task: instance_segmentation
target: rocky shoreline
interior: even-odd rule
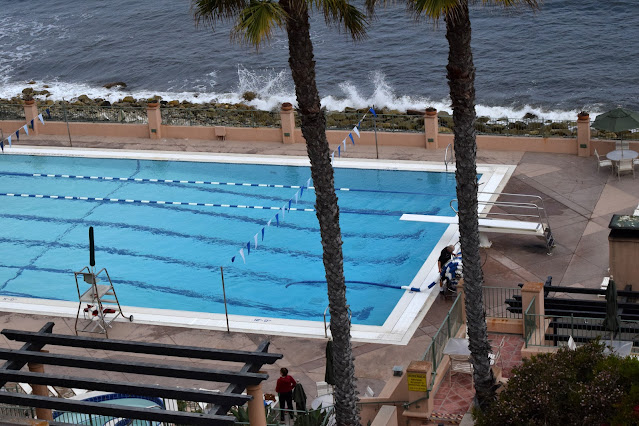
[[[45,86],[41,91],[28,87],[23,90],[21,95],[6,99],[0,99],[0,120],[22,119],[19,110],[12,111],[9,105],[20,105],[31,100],[36,100],[39,106],[49,107],[54,120],[101,122],[146,123],[145,109],[150,105],[157,105],[161,108],[162,119],[166,124],[195,126],[280,127],[279,110],[263,111],[244,103],[229,103],[207,102],[196,103],[174,100],[167,101],[158,96],[146,99],[136,99],[131,96],[125,96],[115,102],[83,95],[69,101],[51,100]],[[424,132],[424,111],[410,110],[405,112],[383,108],[376,111],[378,115],[374,120],[368,109],[345,108],[345,111],[326,111],[327,130],[347,130],[353,128],[366,114],[366,119],[361,121],[360,130],[371,131],[376,128],[381,131]],[[545,137],[576,137],[576,121],[560,121],[542,120],[533,114],[526,113],[521,119],[478,117],[475,126],[479,134],[515,135]],[[452,133],[453,123],[452,117],[448,111],[438,111],[439,133]],[[600,132],[593,129],[592,138],[617,139],[616,133]],[[247,91],[242,97],[249,103],[257,95]],[[629,139],[639,139],[639,134],[631,134]],[[111,85],[124,85],[121,81]],[[297,116],[297,128],[301,124]]]

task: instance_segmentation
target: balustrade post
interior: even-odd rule
[[[439,129],[438,120],[437,110],[428,108],[425,112],[424,119],[425,139],[426,137],[425,149],[435,149],[439,148],[438,141],[438,133]]]
[[[577,151],[579,157],[591,157],[590,140],[590,122],[589,115],[583,112],[578,115],[577,128]]]

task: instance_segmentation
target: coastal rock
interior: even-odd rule
[[[425,111],[419,110],[407,109],[406,114],[409,115],[423,116],[425,113]]]
[[[23,88],[22,93],[24,95],[33,95],[34,91],[34,89],[29,87],[24,89]]]
[[[90,98],[86,95],[82,94],[84,95],[80,95],[77,99],[80,103],[81,102],[85,104],[88,104],[92,102],[91,98]]]
[[[127,84],[123,82],[111,82],[113,83],[108,83],[103,86],[105,88],[110,89],[114,87],[119,88],[126,88],[127,86]]]
[[[125,96],[121,101],[121,102],[128,103],[135,103],[136,101],[136,99],[131,96]]]
[[[245,100],[250,102],[251,101],[258,97],[257,93],[256,93],[252,91],[247,91],[242,94],[242,98]]]
[[[27,83],[29,84],[36,84],[36,81],[32,80]]]
[[[108,100],[104,100],[104,101],[100,103],[100,106],[104,107],[108,107],[112,105],[111,104]]]

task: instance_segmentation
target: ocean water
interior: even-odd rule
[[[122,305],[224,314],[221,272],[223,266],[229,314],[321,321],[328,303],[319,227],[314,209],[315,193],[307,188],[294,203],[297,189],[290,186],[305,184],[311,175],[308,167],[77,158],[11,155],[0,157],[0,294],[6,296],[78,301],[73,273],[88,265],[88,227],[95,227],[96,269],[107,268]],[[336,168],[336,186],[350,189],[338,192],[347,294],[354,324],[382,325],[411,282],[441,237],[448,225],[400,221],[401,213],[453,215],[448,202],[455,197],[455,181],[453,173],[419,172]],[[291,200],[292,211],[278,211]],[[236,183],[232,185],[215,185],[211,181]],[[80,283],[82,293],[87,285]]]
[[[61,0],[38,2],[0,0],[0,97],[16,96],[33,79],[36,89],[49,84],[53,99],[72,99],[82,94],[114,101],[128,95],[143,99],[157,94],[168,100],[239,102],[244,91],[254,91],[260,96],[249,104],[268,110],[286,101],[296,102],[288,64],[288,47],[285,32],[276,32],[270,43],[257,50],[231,42],[228,22],[212,29],[195,27],[188,0],[159,0],[92,2],[72,2]],[[620,105],[639,111],[639,46],[636,42],[639,14],[636,0],[583,1],[546,0],[538,12],[474,6],[471,11],[474,57],[476,68],[477,109],[478,115],[518,117],[529,111],[548,118],[574,119],[577,111],[584,109],[596,114]],[[407,15],[402,5],[379,9],[366,41],[354,43],[334,27],[327,27],[321,16],[313,16],[311,31],[317,64],[317,79],[323,105],[332,110],[373,105],[401,110],[430,106],[449,110],[448,88],[445,76],[448,50],[444,23],[418,22]],[[120,80],[128,83],[126,90],[104,89],[103,84]]]

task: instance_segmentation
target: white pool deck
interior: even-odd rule
[[[406,291],[382,326],[353,325],[351,331],[353,341],[406,345],[438,295],[438,285],[428,288],[439,276],[436,264],[440,252],[445,246],[457,243],[459,239],[458,226],[451,223],[431,253],[425,258],[422,266],[413,279],[409,287],[419,288],[420,292]],[[19,146],[5,149],[5,154],[16,155],[71,156],[97,158],[130,159],[207,162],[217,162],[298,166],[310,166],[308,157],[238,154],[224,154],[148,151],[59,148]],[[326,333],[322,317],[315,321],[290,320],[275,318],[228,315],[230,331],[287,336],[324,338]],[[226,331],[227,327],[226,317],[222,314],[216,314],[123,306],[124,314],[134,316],[134,323]],[[51,300],[11,297],[2,296],[0,300],[0,311],[68,317],[75,318],[78,310],[78,302],[64,302]],[[412,171],[446,172],[444,164],[423,161],[356,159],[336,158],[333,166],[337,168],[353,168]],[[515,170],[515,166],[499,164],[478,164],[477,172],[482,175],[479,183],[481,190],[487,193],[500,193]],[[496,195],[480,194],[480,201],[491,201]],[[69,276],[70,292],[74,289],[73,276]]]

